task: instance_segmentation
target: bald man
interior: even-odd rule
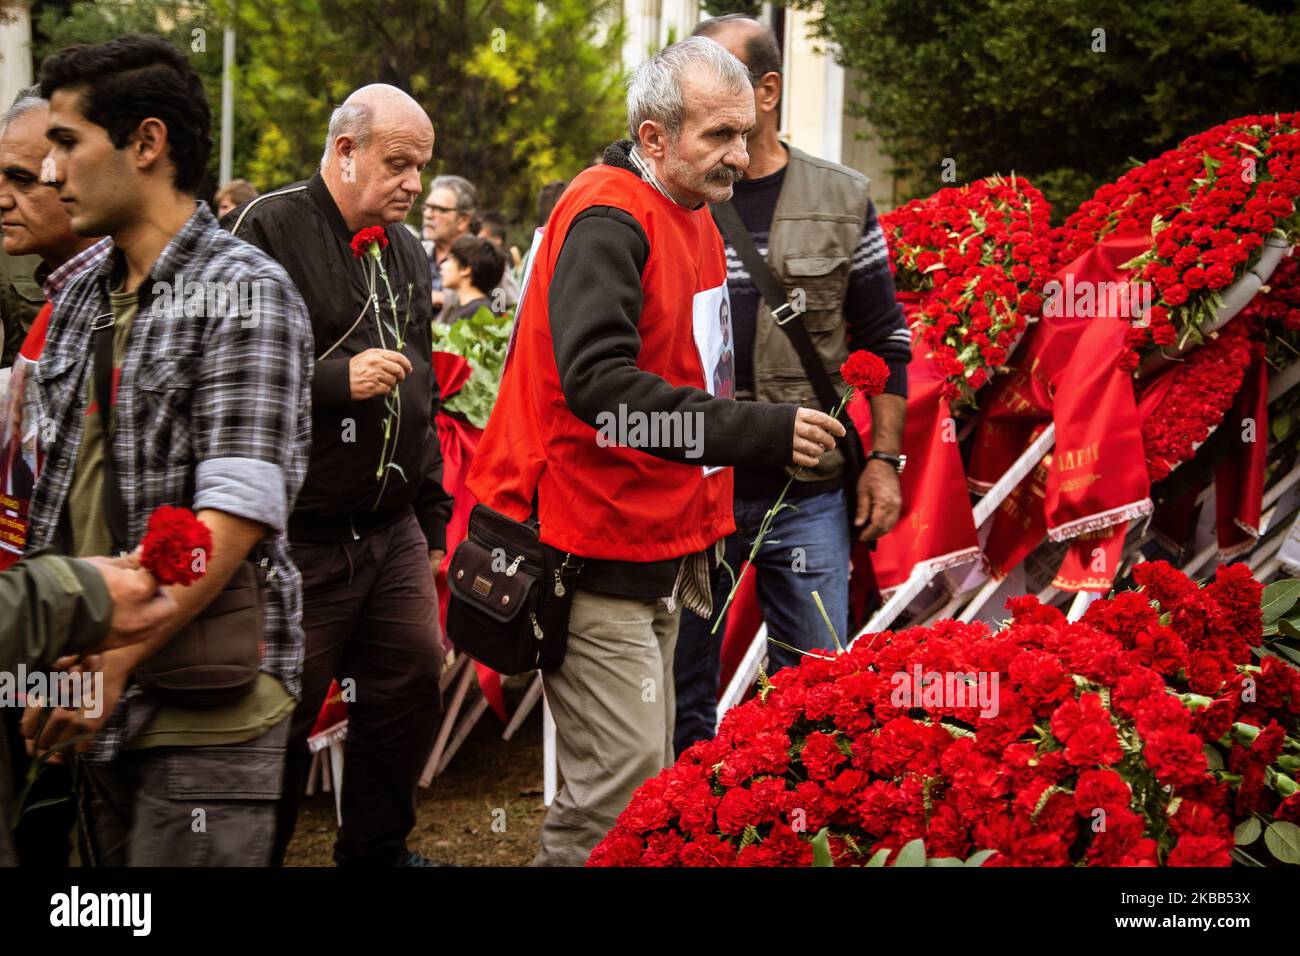
[[[405,845],[415,821],[414,790],[438,728],[441,645],[433,575],[442,559],[451,501],[441,487],[441,455],[432,421],[439,392],[431,367],[431,284],[427,261],[419,241],[402,224],[421,194],[420,172],[431,159],[435,130],[422,108],[405,92],[379,83],[356,90],[331,116],[320,170],[309,180],[257,198],[226,215],[223,224],[276,259],[289,273],[306,300],[316,343],[309,472],[288,526],[293,557],[303,576],[303,624],[306,640],[302,698],[291,729],[275,855],[279,863],[292,834],[309,761],[306,740],[335,677],[350,708],[340,828],[334,854],[338,865],[432,865]],[[371,260],[355,258],[349,245],[354,234],[365,227],[382,227],[388,240],[381,257],[406,330],[400,349],[392,334],[387,287],[369,272]],[[370,282],[374,280],[386,321],[382,328],[368,302]]]

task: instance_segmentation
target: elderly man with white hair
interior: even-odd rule
[[[310,180],[256,198],[222,220],[237,236],[263,249],[286,269],[307,302],[315,343],[311,457],[307,476],[288,526],[292,555],[303,576],[303,625],[306,641],[302,697],[292,722],[275,854],[278,863],[291,837],[309,762],[306,741],[333,679],[338,679],[350,708],[340,831],[333,856],[339,865],[433,865],[405,845],[415,821],[414,791],[438,727],[441,645],[433,575],[443,556],[451,500],[441,486],[442,461],[433,419],[438,391],[431,367],[431,293],[428,263],[418,239],[402,225],[421,193],[420,172],[431,159],[435,133],[428,116],[408,94],[377,83],[355,91],[331,117],[321,168]],[[378,227],[387,241],[380,255],[406,331],[401,348],[371,307],[369,283],[375,280],[386,323],[392,324],[385,285],[369,274],[370,261],[353,256],[352,237],[366,227]]]
[[[536,512],[542,542],[580,561],[563,664],[543,674],[546,695],[556,721],[558,763],[565,782],[547,814],[535,865],[582,865],[638,787],[673,759],[673,655],[682,605],[710,614],[709,577],[720,541],[733,531],[731,466],[814,465],[845,431],[840,423],[813,408],[731,401],[720,320],[727,294],[723,244],[705,204],[727,200],[748,163],[746,137],[755,127],[754,95],[744,65],[712,39],[692,38],[663,49],[635,72],[627,92],[630,141],[618,142],[568,186],[550,216],[534,261],[496,406],[475,455],[468,486],[481,502],[519,522]]]

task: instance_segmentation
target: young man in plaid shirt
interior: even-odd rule
[[[84,734],[75,768],[83,863],[93,865],[265,865],[269,859],[289,721],[298,694],[302,653],[300,576],[289,556],[285,525],[305,473],[310,423],[311,333],[303,301],[282,268],[258,250],[220,230],[206,205],[194,199],[211,147],[209,110],[200,77],[178,50],[158,38],[129,35],[99,45],[70,47],[44,61],[40,92],[50,100],[49,137],[57,187],[79,235],[110,235],[116,248],[108,259],[68,283],[53,316],[38,371],[48,452],[31,507],[28,551],[52,545],[73,556],[107,553],[112,547],[103,486],[115,474],[125,510],[127,548],[138,545],[152,510],[164,504],[191,507],[213,533],[204,576],[188,587],[169,588],[178,610],[142,644],[104,655],[104,714],[96,719],[57,709],[35,743],[39,751]],[[142,692],[130,673],[205,609],[246,559],[256,565],[264,606],[260,675],[252,691],[233,703],[208,708],[170,707]],[[94,329],[113,324],[114,395],[107,439],[95,404]],[[36,711],[29,709],[23,730],[37,737]]]

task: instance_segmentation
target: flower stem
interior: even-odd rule
[[[772,506],[764,515],[748,556],[735,579],[732,587],[710,631],[711,635],[716,633],[735,597],[747,572],[771,527],[775,517],[783,505],[784,499],[797,476],[803,471],[803,466],[797,466],[788,479],[782,491]],[[853,389],[850,385],[845,391],[836,407],[830,412],[830,416],[837,419],[852,396]]]

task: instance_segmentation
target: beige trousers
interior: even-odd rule
[[[573,600],[566,656],[561,668],[543,673],[544,690],[556,724],[557,761],[563,784],[545,817],[535,866],[582,866],[630,800],[637,787],[673,762],[674,687],[673,660],[681,607],[669,614],[662,600],[615,597],[578,589]]]

